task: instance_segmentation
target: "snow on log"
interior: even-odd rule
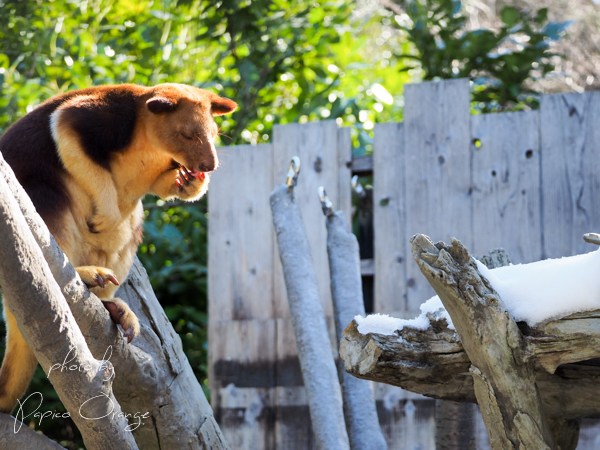
[[[357,239],[349,229],[348,224],[342,211],[338,211],[327,215],[326,224],[328,233],[327,240],[327,246],[331,278],[331,286],[335,317],[336,332],[339,344],[341,340],[343,329],[355,316],[365,314],[362,290],[359,249]],[[349,438],[352,449],[387,449],[387,444],[381,430],[376,409],[373,391],[370,383],[352,376],[342,369],[342,391],[344,402],[344,411]]]
[[[292,321],[296,338],[299,358],[310,411],[312,425],[318,448],[324,450],[349,449],[349,441],[344,421],[341,391],[329,340],[323,309],[320,298],[310,250],[300,211],[293,199],[293,190],[285,185],[280,185],[271,193],[270,201],[279,252],[283,270]]]

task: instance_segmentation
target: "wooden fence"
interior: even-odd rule
[[[283,182],[291,156],[299,156],[303,164],[296,192],[306,225],[332,342],[335,342],[326,247],[326,232],[316,188],[324,185],[335,208],[351,214],[351,175],[357,171],[373,173],[374,261],[364,261],[365,276],[374,276],[374,310],[410,319],[419,313],[419,305],[434,293],[409,254],[408,240],[414,233],[424,233],[436,240],[460,239],[474,255],[483,255],[493,248],[504,247],[515,264],[593,251],[580,237],[586,232],[600,232],[600,180],[600,92],[543,96],[538,111],[471,115],[468,79],[406,85],[403,123],[376,124],[373,158],[352,159],[350,132],[333,121],[275,126],[272,144],[228,147],[220,154],[222,165],[212,178],[209,194],[209,378],[215,415],[233,449],[311,449],[314,444],[269,207],[269,195],[274,186]],[[390,386],[375,385],[378,413],[390,449],[434,448],[434,401]],[[599,435],[588,421],[581,434],[580,448],[592,448]],[[485,433],[481,428],[479,448],[486,448]]]

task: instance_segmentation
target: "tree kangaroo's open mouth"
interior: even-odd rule
[[[176,169],[180,169],[180,173],[181,172],[189,177],[190,176],[200,180],[204,179],[206,174],[205,172],[197,171],[188,169],[188,167],[181,163],[180,163],[174,159],[172,159],[172,164],[169,170]]]

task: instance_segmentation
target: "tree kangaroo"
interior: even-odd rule
[[[127,276],[142,237],[143,223],[142,199],[148,192],[164,199],[177,198],[188,201],[198,200],[208,189],[210,173],[218,167],[218,160],[213,143],[219,130],[212,116],[230,113],[236,109],[236,103],[207,91],[181,84],[163,84],[153,87],[125,84],[94,87],[60,94],[46,101],[12,125],[0,138],[0,151],[33,202],[37,210],[82,279],[103,302],[114,322],[121,325],[129,343],[140,332],[138,319],[124,301],[113,296],[120,281]],[[7,328],[7,346],[0,373],[0,411],[10,413],[26,389],[37,364],[35,357],[20,333],[14,317],[5,304],[4,311]]]

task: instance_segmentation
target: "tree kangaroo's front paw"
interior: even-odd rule
[[[98,212],[91,217],[87,221],[87,225],[90,232],[96,234],[115,228],[121,221],[122,219],[120,212],[117,207],[106,210]]]
[[[104,288],[107,283],[112,283],[118,287],[119,283],[113,271],[107,268],[95,266],[80,266],[75,269],[84,283],[90,288],[100,286],[98,287]]]
[[[140,329],[139,320],[124,301],[118,297],[106,300],[101,300],[105,307],[109,312],[111,318],[116,325],[121,325],[124,331],[123,335],[126,337],[129,343],[137,336],[140,334]]]
[[[190,172],[185,166],[181,166],[177,169],[178,173],[175,182],[177,191],[176,196],[183,200],[193,200],[203,195],[207,188],[207,183],[206,174],[203,172]]]

